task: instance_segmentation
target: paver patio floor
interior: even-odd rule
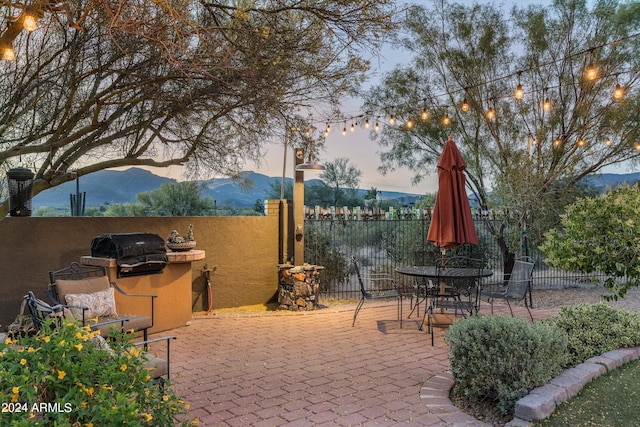
[[[311,312],[228,313],[195,318],[190,326],[168,332],[179,337],[172,345],[172,390],[191,404],[189,418],[198,418],[200,425],[211,426],[475,426],[487,425],[454,408],[446,397],[448,388],[448,350],[442,339],[443,329],[437,329],[435,346],[431,346],[429,333],[418,330],[418,319],[404,320],[402,330],[397,323],[395,303],[371,303],[367,302],[359,314],[355,327],[351,326],[354,304],[325,308]],[[441,382],[440,390],[433,391],[430,387]],[[428,393],[422,386],[429,383]],[[481,311],[489,312],[488,306]]]

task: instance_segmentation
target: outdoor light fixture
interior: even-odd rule
[[[442,124],[446,126],[447,126],[451,124],[451,120],[446,112],[442,120]]]
[[[583,147],[586,143],[584,139],[583,138],[579,138],[577,142],[577,144],[579,147]]]
[[[543,103],[543,107],[542,105],[544,111],[548,111],[551,110],[551,103],[549,97],[546,97]]]
[[[11,45],[12,44],[6,44],[0,47],[0,48],[2,52],[2,55],[5,60],[12,61],[15,59],[15,53]]]
[[[612,145],[612,142],[610,138],[606,138],[605,143],[606,146],[609,147]]]
[[[396,122],[395,116],[392,114],[391,114],[389,120],[389,124],[392,126],[396,125],[395,124],[395,120]]]
[[[379,130],[379,124],[380,123],[376,122],[374,128],[375,132],[378,132]]]
[[[315,162],[311,153],[308,158],[308,161],[295,166],[295,170],[298,171],[322,171],[327,170],[325,166]]]
[[[344,128],[343,126],[342,135],[345,136],[346,136],[347,131],[346,130],[346,124]]]
[[[524,93],[522,85],[519,82],[518,84],[515,91],[514,96],[516,100],[522,100],[524,95]]]
[[[560,139],[558,137],[556,140],[555,138],[554,145],[556,147],[560,147],[562,143]]]
[[[585,73],[586,78],[591,81],[595,80],[598,76],[598,71],[594,63],[590,62],[587,67]]]
[[[461,110],[464,112],[466,112],[470,109],[469,104],[466,97],[465,97],[461,105]]]
[[[369,121],[370,120],[366,119],[364,125],[365,129],[369,129],[370,125]]]
[[[28,9],[27,9],[24,16],[23,23],[24,29],[30,32],[34,31],[37,27],[36,23],[37,19],[33,12]]]
[[[423,109],[421,115],[421,119],[423,120],[427,120],[429,116],[428,112],[426,108],[427,107],[423,107]]]
[[[350,128],[351,132],[354,132],[355,130],[355,125],[352,123]]]
[[[495,110],[491,107],[490,106],[486,113],[486,118],[490,120],[491,120],[495,119],[496,115]]]
[[[617,83],[615,88],[613,94],[614,99],[619,100],[623,98],[625,93],[624,89]]]

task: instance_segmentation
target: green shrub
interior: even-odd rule
[[[66,321],[59,326],[48,321],[36,335],[15,340],[8,338],[0,344],[0,399],[3,403],[2,425],[23,426],[94,426],[119,425],[144,426],[175,425],[174,416],[186,413],[188,406],[174,395],[168,386],[153,382],[144,366],[144,356],[139,347],[131,346],[127,336],[120,334],[121,338],[110,344],[112,351],[95,346],[94,333],[74,322]]]
[[[618,348],[640,345],[640,316],[613,308],[604,303],[598,304],[581,304],[570,307],[562,307],[558,316],[547,320],[565,331],[568,337],[568,347],[569,359],[566,366],[575,366],[590,358]]]
[[[530,390],[545,383],[558,374],[565,363],[567,339],[563,331],[551,323],[530,323],[525,319],[500,316],[475,316],[456,322],[449,329],[447,339],[450,349],[449,359],[454,382],[453,395],[460,398],[467,404],[474,405],[487,400],[494,402],[499,410],[505,414],[511,412],[516,401],[527,394]]]

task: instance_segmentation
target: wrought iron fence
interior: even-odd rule
[[[355,257],[364,273],[393,273],[400,284],[409,286],[411,279],[395,273],[395,269],[401,266],[434,264],[442,257],[441,250],[426,240],[430,219],[429,212],[414,210],[390,218],[389,215],[346,215],[334,210],[326,215],[307,214],[305,225],[305,259],[308,263],[325,266],[321,287],[321,297],[331,299],[353,299],[359,297],[359,288],[351,263],[351,258]],[[532,286],[539,289],[578,286],[594,282],[602,283],[605,277],[597,272],[587,275],[553,268],[544,263],[544,255],[535,248],[522,245],[515,256],[528,255],[536,261]],[[447,250],[447,256],[460,255],[483,259],[494,272],[493,280],[500,280],[503,274],[503,256],[487,225],[491,222],[506,220],[497,216],[476,213],[474,217],[480,243],[478,247],[469,245]]]

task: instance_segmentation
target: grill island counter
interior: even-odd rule
[[[155,333],[189,325],[192,318],[192,262],[205,259],[205,250],[192,250],[184,252],[176,252],[168,251],[166,254],[168,262],[160,274],[151,274],[126,277],[118,277],[118,263],[116,258],[110,258],[87,256],[82,256],[80,262],[84,265],[103,266],[107,267],[110,280],[116,282],[125,292],[135,294],[149,294],[158,295],[154,302],[155,320],[154,327],[150,329],[149,333]],[[116,291],[116,304],[118,312],[125,313],[129,312],[134,313],[140,308],[133,306],[127,306],[127,298],[119,298]]]

